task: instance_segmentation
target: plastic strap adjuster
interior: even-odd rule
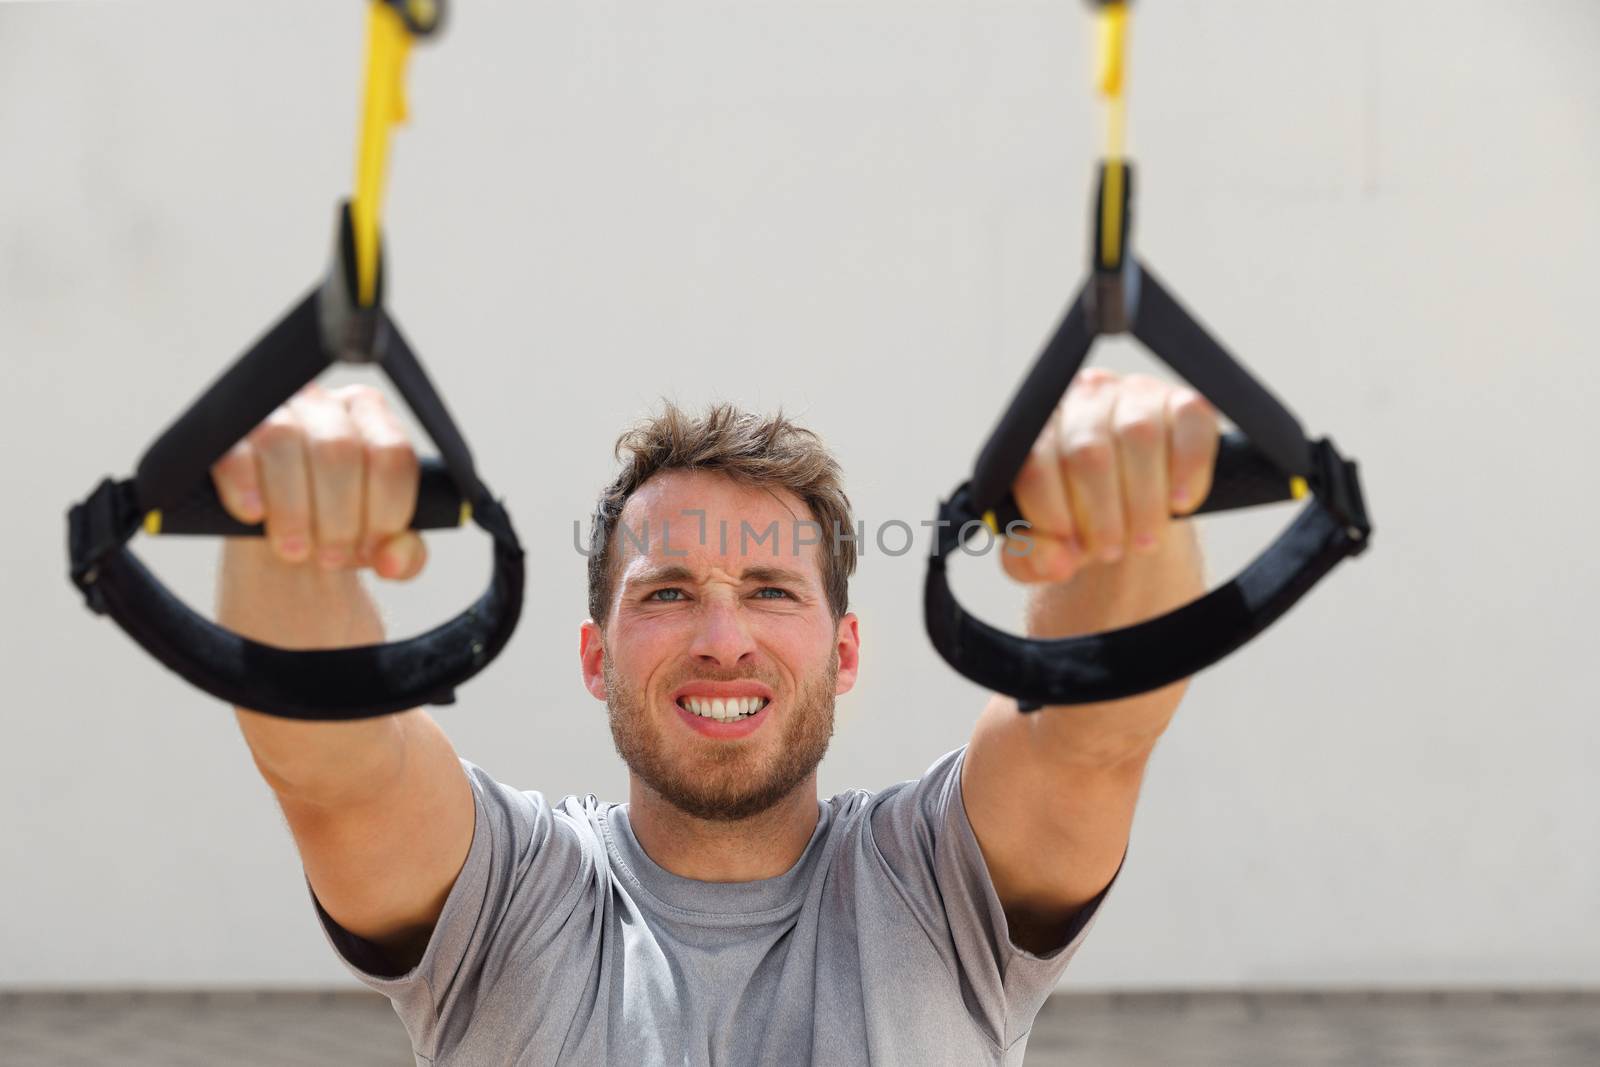
[[[98,585],[99,567],[107,555],[117,550],[129,540],[137,530],[139,520],[131,483],[105,477],[85,501],[72,507],[69,513],[70,578],[84,594],[90,610],[105,615],[107,610],[103,594]]]

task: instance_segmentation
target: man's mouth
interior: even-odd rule
[[[770,703],[769,698],[757,696],[729,698],[706,698],[694,696],[684,696],[677,699],[677,706],[698,718],[723,723],[732,723],[753,717]]]

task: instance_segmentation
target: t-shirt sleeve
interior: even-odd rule
[[[418,1056],[433,1057],[444,1035],[470,1019],[474,1002],[504,965],[507,952],[527,950],[551,920],[573,910],[595,867],[595,858],[570,821],[538,792],[521,791],[496,781],[482,769],[462,759],[473,794],[475,813],[472,844],[419,963],[409,971],[393,974],[376,945],[345,930],[327,914],[312,891],[312,900],[323,932],[347,969],[362,983],[388,996],[405,1026]]]
[[[870,820],[874,843],[922,928],[950,953],[963,987],[963,997],[976,1022],[1004,1049],[1027,1031],[1089,930],[1110,885],[1079,912],[1061,945],[1040,956],[1012,942],[1008,923],[965,809],[960,784],[965,747],[943,756],[921,778],[886,791],[875,799]]]

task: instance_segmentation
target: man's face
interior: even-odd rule
[[[856,671],[856,617],[848,613],[836,626],[830,614],[819,566],[819,533],[803,503],[785,491],[752,488],[710,471],[666,471],[652,477],[629,498],[615,536],[616,568],[610,614],[604,633],[587,620],[580,640],[584,671],[591,692],[606,701],[615,745],[635,776],[676,808],[701,819],[738,820],[760,813],[812,780],[832,733],[835,696],[852,688]]]

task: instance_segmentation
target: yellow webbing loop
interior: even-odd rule
[[[1124,175],[1124,163],[1119,159],[1113,158],[1106,161],[1101,211],[1102,215],[1100,228],[1101,238],[1100,259],[1102,267],[1115,268],[1120,264],[1122,255],[1121,240]]]
[[[369,3],[368,50],[364,106],[358,152],[355,192],[351,204],[358,286],[358,303],[369,307],[375,300],[379,243],[379,222],[391,127],[407,118],[403,75],[412,37],[398,11],[379,0]]]
[[[1126,58],[1128,23],[1127,0],[1119,0],[1101,7],[1098,16],[1099,36],[1097,89],[1107,102],[1107,160],[1119,160],[1124,152]]]
[[[1097,16],[1098,32],[1098,64],[1096,88],[1107,103],[1107,141],[1099,226],[1101,244],[1098,253],[1100,266],[1114,270],[1121,262],[1122,213],[1125,177],[1124,163],[1126,59],[1128,24],[1128,9],[1126,0],[1101,5]]]
[[[144,519],[143,526],[145,533],[152,536],[160,535],[162,526],[162,512],[157,508],[147,513]]]

